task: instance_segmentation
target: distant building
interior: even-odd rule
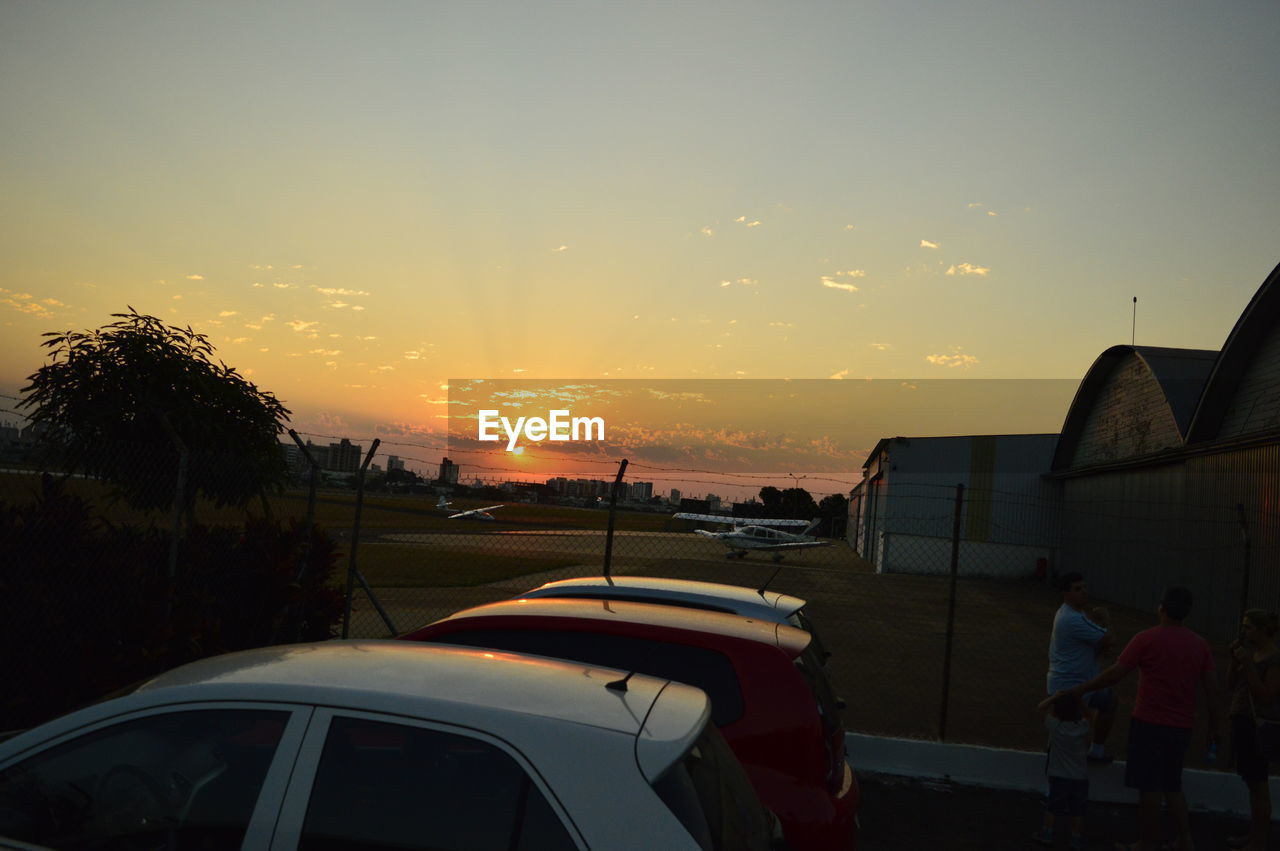
[[[389,472],[405,470],[405,464],[403,460],[397,456],[393,455],[389,455],[387,458],[387,471]]]
[[[679,489],[671,488],[670,493],[669,500],[672,505],[679,505],[681,501],[681,493]]]
[[[653,496],[653,482],[632,482],[629,487],[631,501],[638,502],[648,502]]]
[[[720,511],[721,507],[721,498],[717,495],[713,494],[709,494],[705,497],[707,502],[709,511],[714,513]]]
[[[347,438],[342,438],[340,442],[329,444],[327,462],[324,468],[333,472],[348,473],[354,473],[358,471],[362,461],[362,446],[351,443]]]
[[[460,467],[452,462],[448,457],[443,457],[440,466],[437,478],[437,482],[444,484],[458,484],[460,475]]]

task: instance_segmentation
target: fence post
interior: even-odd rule
[[[344,639],[349,637],[354,585],[357,569],[357,552],[359,539],[362,509],[365,475],[367,469],[381,441],[375,438],[357,474],[357,490],[348,568],[345,597],[345,610],[342,634]]]
[[[956,484],[955,508],[954,513],[950,569],[950,586],[945,643],[941,703],[939,725],[939,741],[945,741],[948,715],[949,693],[957,588],[960,539],[964,484]]]
[[[1244,546],[1240,609],[1241,613],[1249,609],[1249,593],[1251,566],[1251,539],[1244,505],[1239,503],[1236,505]]]
[[[603,574],[608,582],[612,585],[611,567],[612,548],[617,497],[628,463],[627,459],[623,459],[620,463],[615,479],[611,488],[607,529],[603,568]]]

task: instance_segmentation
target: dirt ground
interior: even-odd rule
[[[1043,723],[1035,706],[1044,695],[1049,632],[1062,595],[1040,580],[969,579],[958,581],[943,737],[949,583],[946,576],[879,575],[845,546],[808,551],[779,565],[759,556],[730,561],[718,556],[692,558],[673,547],[672,556],[623,557],[614,572],[688,578],[758,587],[778,571],[768,587],[807,599],[807,609],[833,656],[828,663],[837,689],[846,702],[845,722],[847,729],[870,734],[933,739],[1029,750],[1044,749]],[[466,607],[511,597],[550,579],[599,572],[599,567],[585,565],[468,588],[400,588],[375,590],[402,632]],[[1153,589],[1150,612],[1110,605],[1118,651],[1136,632],[1156,624],[1155,606],[1161,589]],[[1136,673],[1119,686],[1120,713],[1108,743],[1117,756],[1124,756],[1128,719],[1136,692]],[[359,596],[355,635],[384,636],[388,633],[366,601]],[[1202,711],[1187,761],[1188,767],[1205,767],[1206,727]],[[1220,666],[1226,662],[1225,645],[1215,644]],[[1187,624],[1195,629],[1194,610]]]

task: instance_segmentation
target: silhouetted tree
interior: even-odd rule
[[[759,495],[760,500],[766,509],[780,510],[782,502],[782,491],[775,487],[771,486],[766,486],[761,488]]]
[[[848,500],[844,495],[838,493],[825,496],[818,504],[818,511],[823,520],[822,529],[829,537],[843,537],[847,526],[848,510]]]
[[[283,485],[288,473],[278,440],[290,413],[273,395],[258,388],[225,363],[212,361],[214,351],[206,337],[191,330],[169,326],[130,307],[128,313],[112,314],[117,321],[90,332],[48,332],[43,346],[51,350],[51,362],[30,376],[20,407],[27,407],[39,434],[41,454],[66,472],[82,472],[109,482],[130,505],[145,510],[172,507],[182,445],[190,453],[180,505],[190,515],[197,494],[219,505],[244,506],[250,499]]]

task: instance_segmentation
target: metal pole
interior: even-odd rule
[[[611,573],[611,563],[615,516],[617,497],[628,463],[627,459],[622,459],[611,489],[603,569],[603,573],[606,579],[612,584]]]
[[[342,635],[344,639],[349,637],[350,625],[352,610],[353,587],[357,570],[357,552],[359,537],[365,475],[367,469],[381,441],[375,438],[359,470],[357,478],[357,492],[352,535],[349,557],[349,563],[346,587],[345,610]]]
[[[939,725],[939,741],[945,741],[948,715],[949,693],[957,585],[961,523],[964,486],[962,483],[956,485],[956,492],[952,539],[952,546],[950,570],[950,584],[942,682],[942,694]]]
[[[295,572],[294,581],[299,583],[304,576],[309,560],[314,522],[315,506],[319,467],[294,429],[289,429],[288,434],[298,446],[309,467],[309,483],[307,509],[299,564]]]
[[[1248,603],[1251,567],[1251,540],[1244,504],[1236,505],[1244,545],[1240,611],[1244,613],[1249,607]]]

